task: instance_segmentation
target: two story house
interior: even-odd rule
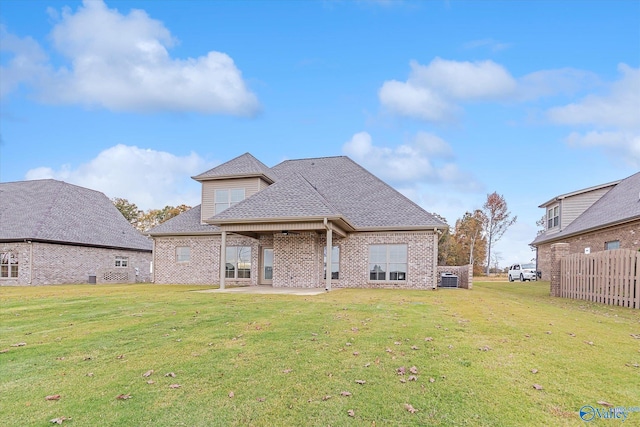
[[[447,225],[408,199],[349,158],[345,156],[288,160],[270,168],[247,153],[191,178],[202,184],[201,204],[148,231],[154,241],[154,282],[161,283],[240,285],[270,285],[274,287],[382,287],[432,289],[436,287],[436,273],[438,236]]]
[[[557,196],[539,206],[545,210],[545,228],[531,244],[536,247],[538,270],[542,272],[542,278],[547,279],[550,273],[550,246],[555,243],[569,243],[569,253],[587,253],[622,248],[640,250],[640,172],[621,180],[588,188]]]

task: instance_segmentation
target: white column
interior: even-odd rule
[[[327,291],[331,290],[331,286],[332,266],[331,267],[332,259],[332,229],[330,225],[327,228],[326,241],[327,239],[326,256],[326,283],[325,288]]]
[[[226,231],[223,230],[221,236],[220,262],[220,284],[219,289],[225,289],[225,281],[226,259]]]

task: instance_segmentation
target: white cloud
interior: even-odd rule
[[[38,79],[50,72],[46,64],[48,60],[47,56],[36,41],[30,37],[21,38],[7,32],[6,27],[0,24],[0,52],[9,52],[12,56],[7,66],[0,66],[0,98],[5,97],[9,93],[17,88],[21,84],[27,84],[35,82]]]
[[[523,101],[535,100],[540,98],[558,95],[573,95],[587,88],[593,87],[599,85],[599,79],[594,73],[582,70],[571,68],[561,68],[563,69],[541,70],[530,73],[518,79],[518,98]]]
[[[401,82],[394,80],[386,81],[379,91],[379,98],[382,105],[393,113],[435,122],[447,121],[452,119],[460,108],[457,104],[461,102],[503,99],[512,95],[517,87],[517,83],[504,67],[492,61],[466,62],[452,61],[436,58],[428,65],[424,66],[414,61],[410,62],[411,71],[407,82]]]
[[[640,167],[640,135],[636,133],[620,131],[591,131],[583,134],[576,132],[572,132],[565,140],[568,145],[575,147],[585,147],[589,148],[598,147],[602,148],[612,157],[623,161],[633,167]]]
[[[186,204],[192,206],[200,204],[200,185],[189,178],[212,167],[194,152],[187,156],[177,156],[170,153],[120,144],[103,151],[94,159],[73,169],[67,164],[56,170],[49,167],[41,167],[29,170],[24,178],[28,180],[52,178],[103,192],[110,198],[117,197],[125,198],[134,203],[141,209],[161,208],[167,205],[175,205]]]
[[[415,186],[421,182],[440,182],[466,189],[473,189],[477,185],[471,177],[459,170],[457,166],[452,162],[453,152],[448,143],[437,136],[426,132],[419,132],[406,143],[393,148],[377,146],[374,145],[370,134],[366,132],[361,132],[356,134],[342,146],[343,152],[384,180],[395,183],[408,183]]]
[[[39,80],[37,88],[43,101],[52,103],[75,104],[104,108],[115,111],[142,112],[167,111],[193,111],[208,114],[254,115],[259,108],[256,96],[250,92],[232,58],[224,53],[213,51],[197,58],[177,59],[171,58],[168,50],[177,42],[161,21],[150,18],[143,10],[131,10],[126,16],[115,9],[109,9],[102,0],[85,0],[75,13],[66,7],[51,33],[54,46],[69,62],[69,67],[63,67]],[[23,71],[29,73],[19,64],[13,62],[12,67],[18,72]]]
[[[613,126],[628,129],[640,129],[640,68],[633,68],[621,63],[618,68],[622,74],[622,78],[611,85],[610,91],[606,96],[590,95],[584,98],[579,102],[564,106],[551,108],[548,112],[549,119],[554,123],[572,125],[593,125],[597,127]]]

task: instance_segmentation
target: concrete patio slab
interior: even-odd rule
[[[273,294],[296,295],[306,296],[322,294],[328,292],[323,288],[276,288],[266,285],[255,286],[235,287],[221,289],[211,289],[195,291],[193,292],[206,293],[233,293],[256,294]]]

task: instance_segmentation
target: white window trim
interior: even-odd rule
[[[232,206],[238,203],[246,198],[246,188],[220,188],[215,190],[214,195],[214,214],[218,214]],[[242,192],[242,195],[239,199],[231,197],[233,192]],[[222,196],[222,192],[226,192],[226,197]]]
[[[235,256],[232,264],[234,268],[233,273],[233,277],[227,276],[227,271],[226,266],[229,262],[227,258],[227,254],[225,254],[225,277],[226,279],[242,281],[247,281],[251,280],[252,271],[252,250],[251,246],[227,246],[226,249],[228,252],[231,248],[235,250]],[[242,249],[249,249],[249,277],[238,278],[239,269],[238,265],[239,257],[239,251]]]
[[[185,263],[189,263],[191,259],[191,247],[189,246],[177,246],[175,252],[176,259],[176,263],[184,264]],[[180,252],[184,251],[187,253],[182,253]]]
[[[19,276],[19,262],[17,257],[15,253],[11,251],[1,252],[3,262],[6,257],[7,263],[1,263],[0,265],[5,266],[6,264],[7,270],[7,275],[5,276],[0,274],[0,279],[4,279],[6,280],[13,279],[17,279]],[[11,275],[13,271],[15,271],[15,275]]]
[[[116,256],[115,258],[115,262],[114,264],[115,268],[127,268],[129,263],[129,257],[125,256]]]

